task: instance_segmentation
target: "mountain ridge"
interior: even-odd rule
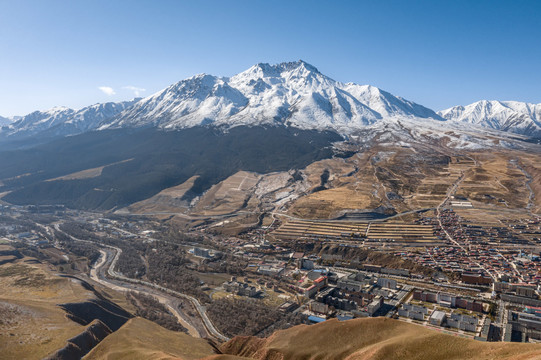
[[[414,324],[392,319],[377,317],[379,318],[361,318],[345,321],[329,320],[313,325],[301,325],[274,332],[269,338],[244,337],[238,336],[220,346],[220,350],[224,355],[211,355],[204,360],[232,359],[229,355],[239,359],[267,360],[282,359],[404,359],[518,359],[539,359],[540,351],[537,344],[530,344],[483,342],[444,333]]]
[[[8,118],[0,116],[0,127],[6,126],[12,123],[13,122],[11,118]]]
[[[384,118],[392,116],[443,119],[432,110],[369,85],[345,84],[334,80],[320,73],[317,68],[303,61],[275,64],[259,63],[242,72],[231,77],[221,77],[205,74],[199,74],[178,82],[144,99],[117,115],[112,121],[102,124],[98,129],[106,129],[130,126],[138,127],[155,126],[165,129],[177,129],[200,125],[233,126],[281,125],[296,127],[301,129],[334,130],[343,134],[371,125]]]
[[[451,122],[471,125],[491,129],[509,132],[526,135],[541,136],[541,104],[537,104],[515,101],[481,100],[465,106],[455,106],[438,112],[439,115]]]
[[[72,135],[95,129],[100,122],[115,115],[126,108],[132,105],[140,99],[136,98],[128,101],[99,103],[88,106],[78,110],[75,110],[65,106],[56,106],[50,109],[42,111],[35,111],[24,116],[19,117],[15,120],[5,125],[0,131],[0,138],[18,138],[31,137],[37,135],[50,135],[63,136]]]
[[[361,85],[336,81],[323,74],[314,66],[302,60],[277,64],[259,63],[231,77],[220,77],[202,73],[177,82],[149,96],[116,103],[112,102],[91,105],[78,110],[62,107],[56,107],[43,111],[36,111],[22,117],[0,118],[0,142],[5,141],[3,146],[14,140],[27,139],[43,142],[51,138],[74,135],[89,131],[124,128],[155,127],[161,130],[176,130],[199,126],[212,126],[226,129],[238,126],[285,126],[304,130],[333,131],[346,137],[361,132],[376,132],[386,128],[396,128],[396,122],[407,122],[411,125],[404,135],[397,134],[401,142],[408,134],[426,128],[436,129],[442,127],[439,132],[430,130],[432,137],[444,138],[448,131],[469,132],[475,136],[485,136],[486,129],[537,137],[541,136],[541,104],[532,104],[510,101],[483,100],[466,106],[457,106],[437,112],[371,85]]]

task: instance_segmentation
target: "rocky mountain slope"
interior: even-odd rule
[[[6,126],[12,123],[12,120],[9,118],[7,118],[0,116],[0,127]]]
[[[116,103],[112,102],[92,105],[78,110],[74,110],[63,106],[57,107],[44,111],[37,111],[19,118],[13,122],[9,122],[5,127],[0,130],[0,139],[4,138],[21,138],[35,136],[63,136],[76,134],[95,129],[102,122],[106,119],[110,118],[137,102],[139,99]]]
[[[124,127],[156,126],[166,129],[177,129],[209,124],[229,127],[241,125],[285,125],[305,129],[332,129],[344,134],[372,124],[386,117],[409,117],[441,119],[434,111],[369,85],[346,84],[338,82],[322,74],[313,66],[301,60],[273,65],[262,63],[253,66],[249,69],[230,78],[201,74],[181,81],[143,100],[119,114],[109,123],[103,125],[100,129]]]
[[[515,101],[492,101],[482,100],[466,106],[457,106],[444,110],[438,112],[439,115],[451,122],[458,123],[514,133],[528,135],[537,137],[541,135],[541,104],[533,104]]]
[[[397,122],[408,125],[405,133],[400,131],[392,135],[407,143],[407,135],[428,128],[432,137],[441,138],[448,131],[484,136],[480,128],[533,136],[541,135],[541,104],[530,104],[517,102],[482,101],[466,106],[457,106],[437,113],[423,106],[394,95],[373,86],[338,82],[324,75],[315,67],[300,60],[272,65],[264,63],[257,64],[245,71],[231,77],[221,77],[205,74],[200,74],[178,82],[146,98],[117,103],[96,104],[76,111],[65,107],[57,107],[44,111],[37,111],[17,119],[1,118],[0,140],[66,136],[94,130],[153,127],[164,130],[176,130],[200,126],[214,126],[227,129],[238,126],[283,126],[309,130],[331,130],[347,136],[362,132],[368,133],[381,132],[385,128],[396,128]],[[461,136],[461,143],[470,136]]]
[[[445,120],[431,110],[369,85],[344,84],[331,79],[306,62],[298,61],[276,65],[258,64],[243,72],[230,78],[200,75],[181,81],[145,99],[119,103],[96,104],[77,111],[63,106],[27,115],[0,130],[0,192],[3,200],[13,204],[62,204],[74,208],[109,210],[130,205],[152,197],[165,189],[181,185],[193,176],[197,178],[174,204],[189,204],[215,185],[242,170],[260,174],[301,169],[318,160],[365,151],[376,146],[446,153],[484,149],[526,149],[532,146],[528,137],[504,132],[505,127],[485,129],[461,119]],[[539,110],[529,106],[532,119],[537,119]],[[81,172],[96,175],[82,177]]]

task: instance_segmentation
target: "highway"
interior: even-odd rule
[[[186,320],[178,310],[179,305],[180,305],[178,300],[169,296],[160,295],[153,291],[149,291],[140,286],[138,287],[131,284],[123,284],[118,281],[113,282],[107,279],[103,274],[104,268],[110,260],[107,252],[103,250],[100,250],[100,257],[96,263],[91,267],[90,278],[102,285],[114,290],[123,292],[130,291],[154,297],[161,303],[165,305],[183,327],[186,328],[191,336],[199,338],[206,334],[201,334],[195,327]]]
[[[91,277],[107,287],[122,291],[130,291],[137,290],[156,297],[160,300],[165,299],[167,308],[174,310],[175,306],[172,306],[170,299],[161,295],[157,295],[155,291],[145,291],[133,285],[141,285],[161,292],[188,300],[194,307],[202,321],[209,335],[221,341],[227,341],[230,339],[218,331],[212,322],[208,317],[204,308],[197,299],[189,295],[185,294],[145,281],[129,278],[122,275],[115,270],[117,262],[122,252],[121,249],[110,245],[100,244],[86,240],[78,239],[60,230],[59,224],[55,224],[55,229],[70,237],[74,241],[85,242],[102,247],[100,259],[92,268],[91,273]],[[186,328],[194,333],[198,333],[196,329],[183,318],[179,312],[175,310],[173,313]],[[107,275],[116,281],[114,283],[109,279],[104,276],[103,268],[108,263],[111,256],[113,257],[107,269]],[[114,256],[110,253],[114,252]]]

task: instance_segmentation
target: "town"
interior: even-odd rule
[[[461,217],[451,207],[443,209],[439,215],[435,209],[423,212],[413,221],[350,222],[297,220],[284,218],[236,236],[226,236],[214,233],[207,227],[192,229],[187,237],[171,238],[160,235],[163,229],[157,221],[142,217],[109,217],[103,214],[69,210],[59,206],[5,206],[1,209],[3,221],[0,227],[0,264],[8,262],[22,252],[34,249],[34,253],[53,254],[60,258],[55,264],[70,263],[74,252],[80,256],[93,249],[120,249],[109,271],[116,279],[103,279],[124,286],[156,284],[155,291],[174,291],[186,293],[198,303],[208,303],[205,314],[198,314],[203,320],[208,316],[210,325],[203,321],[200,330],[216,337],[228,338],[236,333],[217,319],[212,304],[235,300],[241,308],[249,304],[259,304],[275,311],[276,317],[255,329],[256,335],[294,322],[319,323],[331,318],[346,319],[383,316],[436,329],[454,335],[484,341],[536,342],[541,340],[540,259],[539,249],[541,222],[537,216],[511,221],[503,221],[496,227],[471,222]],[[177,251],[182,260],[178,265],[198,281],[187,287],[178,286],[171,289],[171,281],[159,280],[153,275],[151,252],[161,255],[160,242],[175,246],[164,248],[167,252]],[[84,236],[90,248],[77,248],[68,244]],[[71,268],[85,271],[80,262],[76,262]],[[145,257],[147,264],[139,264],[134,258]],[[281,325],[282,317],[289,320]],[[134,272],[132,267],[141,265]],[[179,281],[186,278],[172,278]]]

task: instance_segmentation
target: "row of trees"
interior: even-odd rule
[[[146,273],[146,267],[142,258],[139,251],[134,247],[125,245],[124,243],[116,245],[121,248],[122,252],[117,262],[116,269],[126,276],[132,278],[142,278]]]
[[[302,317],[293,315],[285,315],[274,308],[269,307],[260,301],[250,299],[246,300],[221,298],[214,301],[207,308],[207,313],[214,323],[227,337],[240,336],[267,336],[267,329],[271,332],[276,330],[285,328],[302,323]]]
[[[99,258],[100,254],[97,246],[89,243],[79,242],[73,241],[69,236],[62,232],[55,231],[55,235],[56,239],[60,242],[63,248],[69,252],[78,256],[87,258],[89,264],[95,261]]]
[[[145,254],[148,264],[148,268],[147,277],[150,281],[171,289],[194,296],[202,301],[208,300],[208,297],[201,288],[202,281],[186,267],[190,262],[186,256],[186,251],[179,245],[157,241],[151,244],[147,249]]]

